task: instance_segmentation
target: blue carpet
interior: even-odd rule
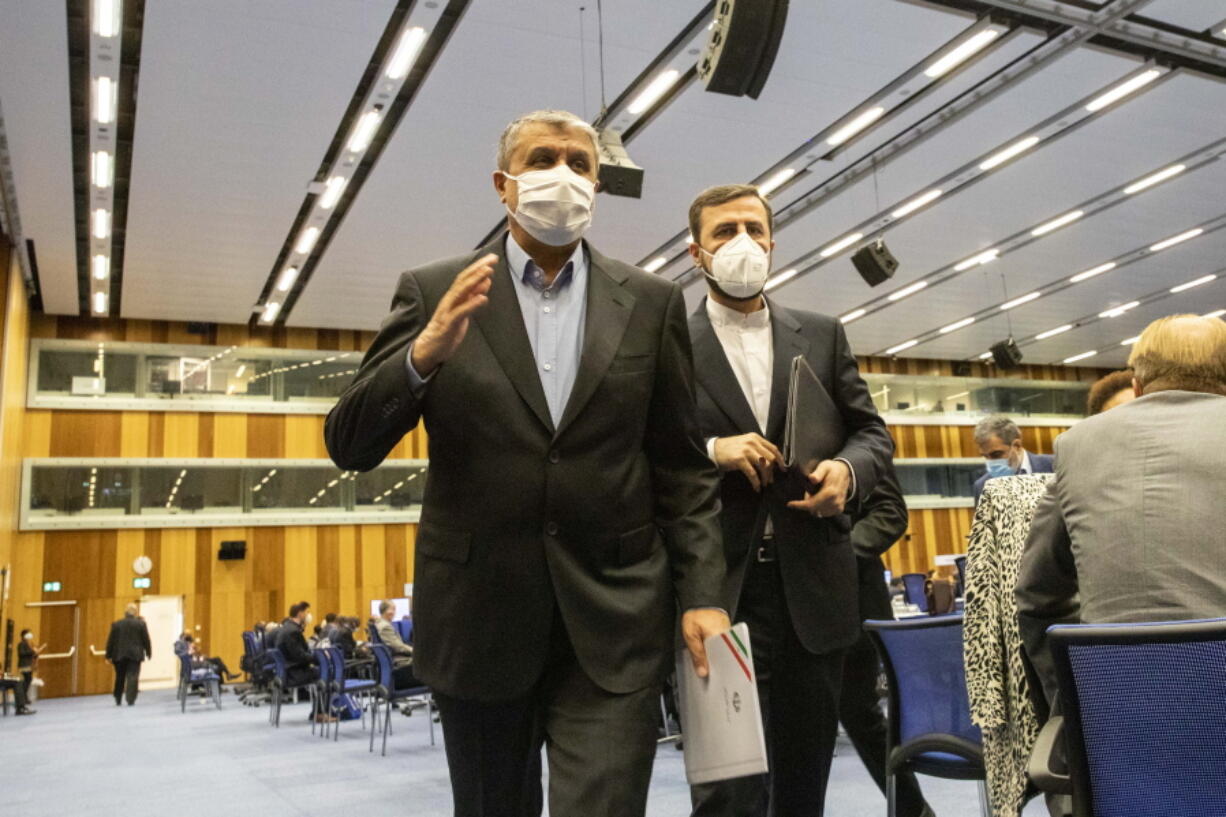
[[[338,743],[312,737],[305,704],[284,707],[279,731],[267,725],[267,707],[241,707],[231,695],[223,696],[223,711],[193,699],[182,715],[172,691],[142,692],[135,707],[116,707],[110,697],[84,697],[39,701],[35,716],[0,718],[0,814],[12,817],[71,815],[142,817],[229,817],[248,813],[268,817],[337,817],[354,814],[370,817],[445,817],[451,814],[449,786],[441,738],[431,747],[425,714],[395,715],[386,758],[367,753],[368,735],[357,722],[345,722]],[[835,758],[826,813],[832,817],[883,817],[886,804],[849,745],[840,739],[839,756]],[[683,817],[690,810],[681,753],[664,744],[657,758],[647,812],[653,817]],[[924,778],[925,793],[939,817],[978,817],[975,784]],[[1025,817],[1047,814],[1041,803],[1030,803]]]

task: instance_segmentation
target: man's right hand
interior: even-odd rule
[[[756,432],[742,435],[715,439],[714,447],[714,458],[719,468],[725,472],[738,470],[746,476],[755,491],[761,492],[762,487],[772,484],[775,467],[783,468],[783,456],[775,445]]]
[[[487,303],[495,264],[498,259],[497,254],[487,254],[460,272],[444,295],[429,322],[414,342],[411,357],[412,366],[421,377],[427,377],[452,356],[462,341],[467,331],[470,317]]]

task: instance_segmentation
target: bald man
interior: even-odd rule
[[[151,656],[151,644],[146,624],[138,615],[138,607],[134,602],[126,605],[124,618],[113,622],[107,641],[106,659],[114,665],[116,676],[113,694],[118,707],[125,696],[129,706],[134,705],[138,692],[140,664]]]
[[[1059,623],[1116,623],[1213,618],[1226,609],[1226,560],[1223,556],[1222,497],[1226,495],[1226,321],[1178,314],[1150,323],[1134,346],[1129,359],[1137,399],[1079,423],[1056,439],[1056,478],[1037,510],[1022,560],[1016,593],[1020,627],[1027,654],[1042,679],[1048,701],[1055,701],[1056,681],[1046,638],[1047,627]]]

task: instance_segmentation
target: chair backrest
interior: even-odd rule
[[[1184,817],[1218,817],[1226,813],[1226,622],[1225,618],[1208,621],[1148,623],[1119,625],[1063,625],[1049,629],[1059,683],[1075,803],[1079,811],[1104,817],[1128,817],[1163,814]]]
[[[342,649],[338,647],[332,647],[325,650],[331,663],[331,678],[333,682],[343,682],[345,679],[345,670],[344,655]]]
[[[407,644],[411,643],[413,629],[412,620],[405,618],[393,622],[402,640]]]
[[[378,684],[390,692],[394,689],[392,670],[392,662],[390,653],[385,645],[379,644],[373,644],[371,649],[375,659],[378,673]]]
[[[269,662],[271,662],[273,671],[277,680],[283,684],[287,683],[287,668],[284,656],[279,648],[272,648],[265,651],[265,655]]]
[[[321,648],[317,648],[312,651],[313,657],[318,667],[319,673],[318,681],[322,684],[328,684],[332,682],[332,673],[333,669],[331,659],[327,649]]]
[[[382,640],[379,636],[376,624],[372,622],[368,622],[367,627],[369,642],[372,644],[381,644]]]
[[[189,654],[183,653],[177,656],[180,661],[180,668],[181,678],[185,680],[190,680],[192,673],[191,659]]]
[[[253,631],[243,631],[241,635],[244,649],[244,655],[253,656],[257,653],[255,635]]]
[[[928,608],[925,590],[926,576],[921,573],[907,573],[902,575],[906,603],[917,605],[921,611],[927,612]]]
[[[983,744],[980,729],[971,721],[963,661],[962,614],[946,615],[897,621],[866,621],[865,627],[880,652],[889,682],[890,708],[890,747],[898,746],[918,737],[929,735],[951,736],[976,746]]]

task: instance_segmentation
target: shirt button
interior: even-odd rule
[[[547,306],[543,307],[543,311],[546,315],[551,313],[551,307]]]
[[[547,290],[543,292],[543,298],[547,299],[551,299],[552,297],[552,292],[551,292]]]
[[[552,364],[548,363],[544,363],[546,364],[543,364],[543,369],[548,372],[552,370]]]
[[[553,464],[557,464],[560,460],[560,456],[559,452],[555,450],[556,451],[550,451],[548,457],[549,462]]]
[[[548,536],[556,536],[559,531],[559,525],[555,522],[551,521],[546,524],[545,531]]]

